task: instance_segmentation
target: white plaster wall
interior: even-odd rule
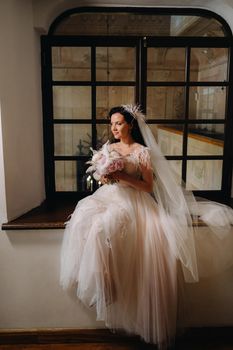
[[[6,223],[7,217],[6,202],[5,183],[4,160],[3,151],[2,135],[1,130],[2,130],[1,115],[1,100],[0,102],[0,225],[5,221]]]
[[[95,311],[87,309],[78,302],[74,292],[70,293],[65,292],[59,285],[60,252],[63,230],[44,230],[30,231],[16,231],[0,232],[0,330],[21,328],[25,329],[54,328],[104,328],[104,323],[95,320]],[[233,268],[222,274],[195,284],[185,284],[184,296],[181,303],[186,306],[182,319],[183,326],[212,326],[233,325],[233,300],[232,296],[233,284]]]
[[[51,328],[55,327],[74,328],[104,328],[101,322],[96,323],[93,311],[88,311],[78,303],[74,295],[65,293],[59,285],[59,269],[60,249],[63,230],[42,230],[32,231],[23,231],[0,232],[0,329],[7,329],[24,328],[28,329],[37,328]]]
[[[10,0],[6,1],[0,1],[0,94],[3,144],[5,176],[7,212],[8,221],[37,206],[41,203],[44,197],[43,147],[42,120],[42,107],[40,75],[40,43],[39,36],[35,31],[33,27],[33,14],[31,0]]]

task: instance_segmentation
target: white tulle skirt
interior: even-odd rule
[[[109,329],[122,329],[128,333],[140,335],[147,342],[156,344],[160,347],[166,346],[175,337],[177,312],[177,260],[181,261],[187,279],[194,280],[198,279],[199,270],[205,274],[205,266],[214,267],[212,263],[206,260],[206,249],[215,249],[212,254],[218,253],[220,242],[224,249],[229,245],[228,238],[211,237],[207,244],[202,244],[208,237],[177,222],[163,213],[150,194],[125,186],[117,184],[103,186],[92,195],[80,201],[66,226],[62,247],[61,258],[61,285],[66,288],[77,284],[77,297],[88,307],[96,307],[97,320],[103,320]],[[233,258],[228,247],[229,254],[227,263],[231,265]],[[225,254],[222,250],[225,264]]]

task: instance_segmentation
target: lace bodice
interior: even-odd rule
[[[127,155],[123,156],[125,164],[124,171],[128,174],[135,177],[136,178],[140,178],[142,174],[143,168],[151,168],[150,154],[148,148],[142,145],[138,146],[134,151]]]

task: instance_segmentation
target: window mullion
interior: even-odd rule
[[[190,80],[190,56],[191,50],[189,46],[187,46],[186,49],[186,59],[185,76],[185,80],[186,84],[184,96],[184,105],[185,103],[184,109],[185,117],[184,121],[183,136],[183,153],[182,172],[182,179],[186,184],[187,168],[187,153],[188,133],[188,128],[189,108],[189,84],[188,84]]]
[[[139,56],[138,64],[138,68],[137,68],[139,73],[138,88],[139,93],[138,100],[139,104],[141,105],[142,109],[146,114],[146,102],[147,76],[147,50],[146,37],[144,37],[139,39],[139,42],[138,47],[139,53],[138,58]]]
[[[91,73],[92,93],[91,101],[92,105],[92,144],[95,149],[96,149],[97,139],[96,120],[96,47],[93,45],[91,48]]]
[[[53,117],[53,94],[52,71],[52,58],[51,56],[52,48],[50,40],[46,40],[42,36],[41,44],[42,48],[41,52],[42,66],[42,83],[43,105],[43,116],[44,146],[44,158],[46,166],[45,167],[45,182],[46,198],[52,198],[55,192],[55,167],[53,159],[54,151],[54,140]]]

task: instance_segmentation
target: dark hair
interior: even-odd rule
[[[126,110],[125,110],[123,106],[116,106],[118,107],[114,107],[109,111],[108,118],[110,119],[112,115],[116,113],[120,113],[124,118],[126,122],[132,126],[131,135],[134,141],[141,144],[145,146],[145,143],[142,135],[139,128],[137,120]],[[113,139],[114,141],[112,142],[118,142],[114,139]]]

